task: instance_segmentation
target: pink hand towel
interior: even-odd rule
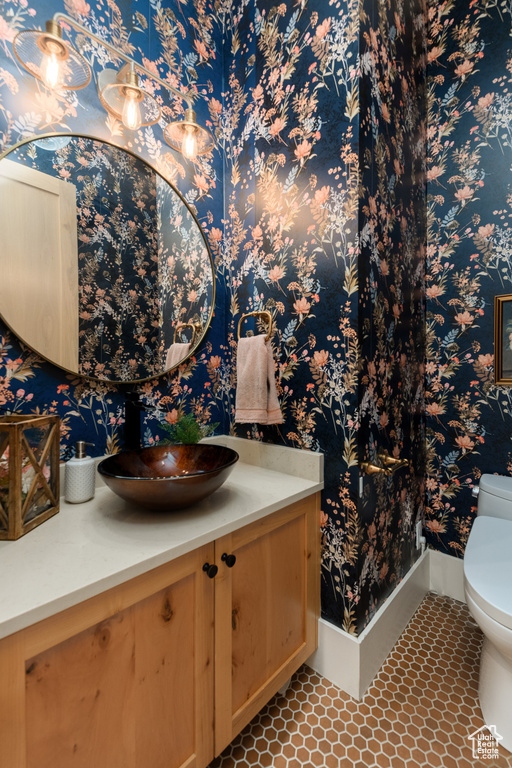
[[[235,422],[242,423],[276,424],[283,423],[283,419],[277,395],[274,368],[274,362],[270,342],[265,341],[266,336],[262,335],[241,338],[238,342],[237,359],[237,380]]]
[[[190,343],[172,343],[168,349],[166,357],[165,370],[176,367],[188,354],[190,349]]]

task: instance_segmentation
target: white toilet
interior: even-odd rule
[[[479,696],[483,717],[487,726],[494,725],[498,734],[504,737],[500,744],[512,753],[512,477],[484,474],[480,480],[478,498],[478,512],[469,537],[464,557],[464,585],[467,604],[472,615],[484,634],[480,667]]]

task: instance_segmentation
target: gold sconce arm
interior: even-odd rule
[[[190,96],[181,92],[175,88],[145,67],[109,43],[98,36],[66,14],[58,12],[52,16],[52,20],[56,25],[61,20],[66,24],[70,26],[76,31],[80,32],[91,39],[97,44],[111,52],[115,58],[121,59],[127,64],[132,66],[138,71],[157,82],[176,96],[184,100],[189,108],[193,107],[193,102]]]

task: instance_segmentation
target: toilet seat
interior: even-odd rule
[[[467,593],[482,611],[504,626],[512,630],[512,591],[510,587],[512,583],[512,521],[488,516],[476,517],[469,538],[464,557],[464,580]]]

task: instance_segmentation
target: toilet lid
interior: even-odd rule
[[[464,566],[465,588],[477,605],[492,618],[512,630],[512,521],[485,516],[477,517],[473,525],[464,556]]]
[[[508,500],[512,500],[512,477],[499,475],[483,474],[480,479],[479,484],[479,489],[488,493]]]

